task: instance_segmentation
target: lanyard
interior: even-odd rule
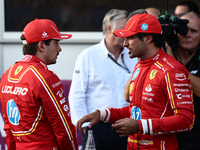
[[[116,61],[109,53],[108,56],[108,57],[119,66],[126,70],[129,74],[130,72],[126,65],[125,64],[123,56],[123,54],[121,54],[121,58],[124,65],[125,66],[123,66]]]

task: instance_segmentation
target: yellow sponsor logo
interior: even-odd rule
[[[14,76],[15,75],[16,76],[22,69],[24,67],[20,66],[15,70]]]
[[[149,77],[151,81],[153,79],[158,71],[156,70],[152,70]]]

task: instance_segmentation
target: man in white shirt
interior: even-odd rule
[[[117,108],[121,108],[130,104],[124,100],[124,87],[129,78],[130,78],[135,65],[138,61],[137,58],[131,59],[129,57],[129,50],[123,47],[124,38],[116,37],[113,33],[113,31],[118,30],[124,28],[127,21],[127,12],[124,10],[112,9],[106,14],[104,18],[102,27],[105,38],[101,42],[82,51],[80,55],[77,58],[76,62],[71,86],[69,94],[69,103],[72,117],[72,121],[75,125],[79,119],[88,114],[98,109],[102,109],[110,107]],[[126,150],[127,142],[127,137],[121,138],[117,135],[115,131],[112,131],[111,124],[106,124],[101,121],[92,127],[96,148],[99,150],[103,150],[107,149],[112,150]],[[88,123],[83,124],[82,129],[82,141],[83,149],[85,149],[85,145],[87,140]]]

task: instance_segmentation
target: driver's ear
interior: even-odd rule
[[[40,41],[39,43],[38,41],[38,47],[39,51],[44,51],[44,42]]]
[[[153,39],[153,36],[152,35],[148,35],[144,37],[143,36],[143,40],[147,43],[151,43]]]

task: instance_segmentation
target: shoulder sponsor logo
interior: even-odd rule
[[[183,73],[176,73],[175,75],[175,79],[181,81],[186,80],[186,75]]]
[[[61,81],[58,82],[52,85],[53,89],[54,88],[62,84]]]
[[[174,86],[180,87],[184,87],[185,86],[189,87],[189,84],[185,83],[186,84],[180,83],[174,83]]]
[[[149,79],[152,80],[155,76],[158,71],[156,70],[152,70],[150,74]]]
[[[189,92],[189,89],[177,88],[173,89],[176,91],[174,92]]]
[[[20,113],[18,108],[15,102],[14,103],[14,99],[13,101],[12,99],[8,101],[7,104],[7,115],[10,122],[14,125],[18,125],[19,123],[20,117]]]
[[[2,86],[2,93],[12,94],[17,95],[22,95],[23,96],[27,94],[28,90],[28,88],[16,87],[13,88],[13,86],[8,86],[4,85],[6,86]]]
[[[57,92],[56,95],[60,97],[61,99],[64,95],[64,92],[62,88],[59,89],[61,90]]]
[[[137,77],[140,71],[140,68],[138,68],[134,73],[132,79],[133,80]]]
[[[178,104],[176,105],[189,104],[194,104],[190,101],[181,101],[176,103]]]
[[[176,94],[178,99],[186,98],[190,98],[190,95],[188,95]]]
[[[152,91],[151,85],[149,84],[145,89],[145,91],[150,92]]]
[[[16,69],[14,74],[15,76],[22,70],[23,66],[18,66],[18,68]]]

